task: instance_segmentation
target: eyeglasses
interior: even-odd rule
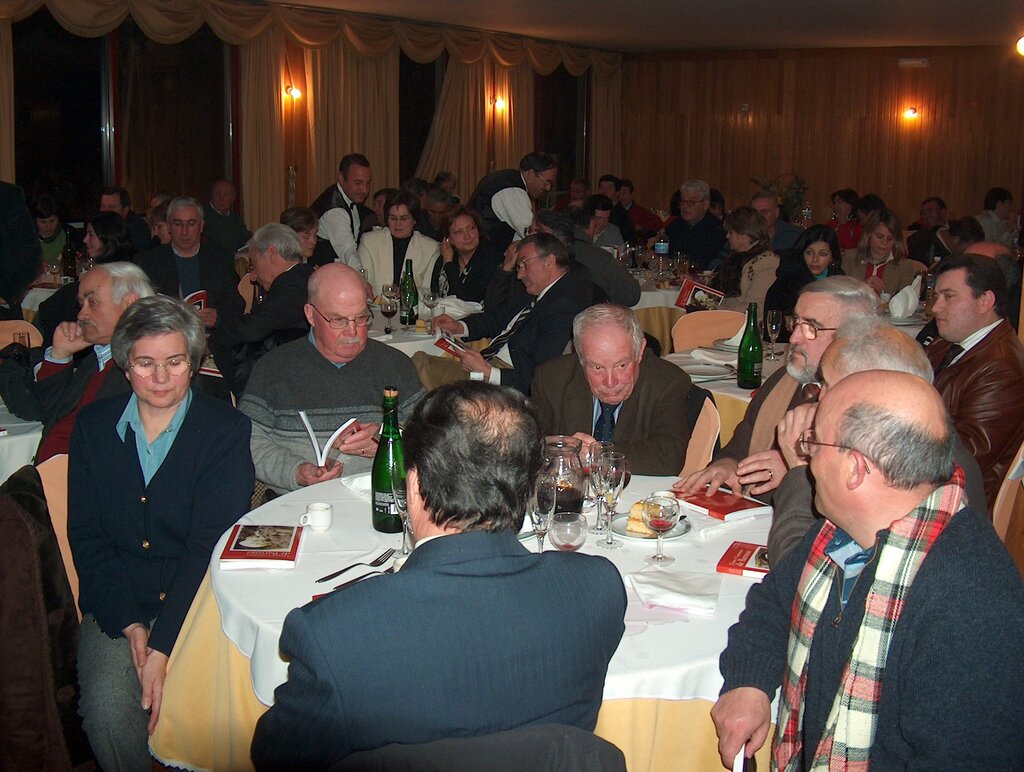
[[[184,358],[172,358],[162,363],[149,359],[142,358],[128,364],[133,373],[140,377],[145,378],[153,377],[158,369],[163,369],[168,376],[176,377],[182,375],[190,369],[191,361]]]
[[[855,448],[848,446],[837,444],[821,442],[816,440],[814,430],[812,429],[804,432],[797,441],[797,450],[801,455],[809,458],[816,454],[815,448],[823,446],[864,454]],[[871,470],[865,466],[868,474]]]
[[[814,322],[801,319],[796,316],[787,316],[785,319],[786,330],[792,333],[798,326],[803,328],[803,335],[806,340],[810,341],[815,340],[820,332],[825,331],[834,331],[838,328],[833,328],[817,326]]]
[[[518,271],[525,271],[530,261],[535,259],[539,259],[539,257],[535,255],[531,255],[518,259],[516,263],[516,267]]]
[[[704,199],[680,199],[680,206],[696,206],[700,204]]]
[[[341,316],[329,318],[317,309],[315,305],[309,304],[327,323],[331,329],[341,330],[346,329],[351,325],[357,328],[367,327],[371,322],[374,317],[372,312],[368,308],[368,313],[351,318]]]

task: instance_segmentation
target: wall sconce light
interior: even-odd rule
[[[909,107],[903,112],[903,116],[905,119],[912,120],[919,118],[919,110],[915,107]]]
[[[1024,56],[1024,36],[1021,36],[1016,43],[1016,50],[1019,55]]]
[[[284,91],[293,99],[297,100],[303,95],[300,89],[290,84]]]
[[[498,111],[504,110],[506,106],[506,103],[504,99],[500,97],[497,97],[490,100],[492,106]]]

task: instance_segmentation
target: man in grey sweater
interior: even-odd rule
[[[390,346],[367,339],[370,318],[361,277],[347,265],[336,263],[320,267],[309,280],[305,315],[311,327],[309,335],[273,350],[257,361],[239,407],[253,422],[251,448],[257,479],[280,492],[370,469],[377,447],[383,388],[396,387],[400,395],[399,419],[407,417],[425,392],[410,359]],[[357,422],[336,440],[324,466],[317,465],[314,448],[298,412],[304,410],[321,447],[340,424],[353,417]]]

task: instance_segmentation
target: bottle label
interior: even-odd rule
[[[667,256],[669,253],[669,243],[666,241],[662,242],[655,242],[654,247],[654,253],[657,255],[663,255]]]

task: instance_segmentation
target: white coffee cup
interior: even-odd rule
[[[301,516],[299,520],[300,525],[310,527],[315,531],[325,531],[331,526],[333,519],[333,509],[331,504],[327,503],[316,502],[308,504],[306,509],[306,513]]]

